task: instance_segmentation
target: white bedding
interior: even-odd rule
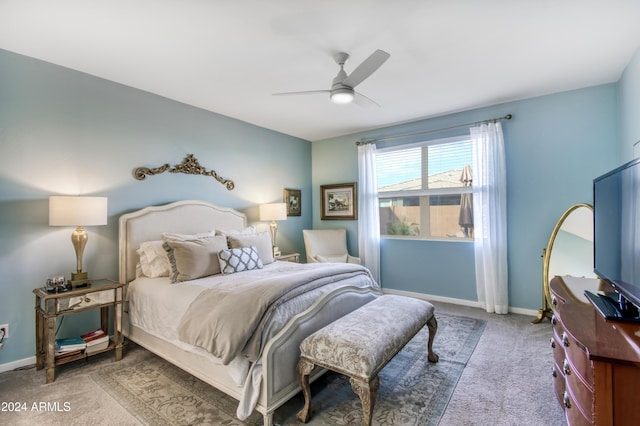
[[[316,268],[322,267],[322,264],[303,264],[276,261],[258,270],[247,271],[230,275],[215,275],[187,282],[171,284],[168,277],[158,278],[139,277],[128,285],[127,296],[129,303],[129,320],[131,324],[154,336],[165,340],[183,349],[211,359],[220,364],[222,363],[205,350],[178,340],[178,326],[184,313],[202,291],[220,284],[223,281],[235,280],[239,283],[245,280],[292,270]],[[313,304],[320,295],[346,284],[361,287],[371,287],[371,280],[365,275],[350,278],[347,282],[333,283],[300,295],[281,305],[275,310],[269,325],[264,328],[262,340],[266,342],[281,330],[290,318]],[[239,355],[228,365],[227,371],[237,385],[244,387],[237,414],[241,420],[249,416],[254,409],[260,391],[261,365],[260,359],[252,364]],[[251,379],[246,381],[250,374]]]

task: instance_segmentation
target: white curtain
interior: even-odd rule
[[[470,129],[473,146],[473,185],[474,244],[476,280],[478,299],[489,313],[508,314],[508,277],[507,254],[506,187],[506,167],[503,134],[500,122],[484,124]]]
[[[358,146],[358,171],[359,175],[358,186],[358,232],[359,254],[362,265],[369,269],[374,279],[379,283],[380,271],[380,238],[379,234],[380,224],[377,188],[376,165],[375,157],[376,155],[376,146],[372,143]]]

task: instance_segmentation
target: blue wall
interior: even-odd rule
[[[508,242],[510,307],[539,309],[542,296],[542,251],[557,220],[568,207],[576,203],[592,203],[592,179],[620,164],[617,131],[617,85],[610,84],[509,103],[317,142],[312,143],[314,201],[319,198],[319,186],[325,184],[357,181],[357,150],[354,142],[361,139],[426,131],[512,114],[514,118],[503,122],[506,149],[508,189]],[[476,301],[473,247],[471,242],[414,241],[383,239],[381,246],[381,283],[383,287],[471,301]],[[355,221],[320,221],[319,205],[313,204],[314,228],[343,226],[348,229],[350,250],[357,254],[357,225]],[[429,134],[430,139],[452,136],[469,130],[461,129]]]
[[[77,72],[0,50],[0,272],[0,324],[9,323],[11,335],[0,352],[0,364],[34,356],[35,349],[33,289],[44,284],[46,275],[68,274],[75,269],[75,256],[70,240],[71,228],[48,227],[48,196],[62,194],[108,196],[108,226],[87,228],[89,238],[84,257],[84,265],[92,277],[118,278],[117,221],[121,214],[145,206],[185,199],[202,199],[246,212],[250,221],[266,230],[268,224],[257,222],[257,204],[282,201],[284,187],[302,189],[302,215],[281,222],[277,241],[284,251],[303,251],[301,229],[311,227],[311,146],[308,142]],[[137,181],[131,173],[135,167],[180,163],[187,154],[194,154],[203,166],[235,182],[235,189],[230,191],[210,177],[167,173]],[[97,312],[66,317],[58,336],[73,334],[98,325]]]
[[[635,55],[627,66],[619,82],[618,87],[620,118],[620,136],[621,156],[624,162],[634,158],[634,146],[635,144],[635,158],[640,154],[640,52],[640,47]]]

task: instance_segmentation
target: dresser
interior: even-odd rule
[[[640,338],[640,324],[606,321],[584,296],[574,289],[581,288],[579,278],[556,277],[551,280],[552,307],[554,314],[552,318],[553,332],[551,343],[554,358],[553,381],[556,395],[564,410],[569,425],[585,425],[612,426],[637,425],[640,418]],[[599,286],[606,291],[611,289],[602,281]]]

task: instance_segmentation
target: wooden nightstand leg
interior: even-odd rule
[[[115,351],[115,360],[118,361],[122,359],[123,345],[122,323],[123,311],[123,303],[122,302],[114,304],[114,329]]]
[[[100,308],[100,326],[103,331],[108,334],[109,330],[109,308],[110,307],[106,306]]]
[[[40,308],[40,297],[36,296],[35,308],[36,344],[36,369],[39,370],[43,369],[45,364],[44,334],[44,326],[43,315]]]
[[[46,346],[45,352],[46,383],[52,383],[55,379],[55,331],[56,317],[47,317],[45,320],[44,338],[44,342]]]

